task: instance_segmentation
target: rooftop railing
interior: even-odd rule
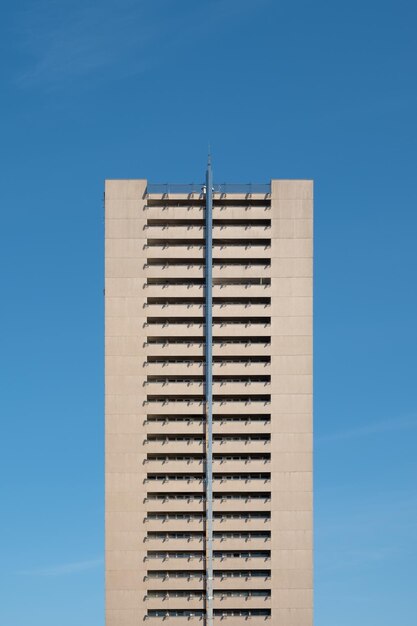
[[[202,183],[176,184],[166,183],[148,183],[147,188],[147,194],[164,195],[176,194],[181,195],[201,194],[205,193],[205,185]],[[213,190],[215,194],[237,194],[242,195],[261,194],[265,195],[270,194],[271,188],[269,183],[222,183],[213,185]]]

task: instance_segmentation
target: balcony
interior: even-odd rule
[[[202,413],[199,418],[176,418],[170,421],[167,416],[165,421],[163,417],[157,421],[145,420],[146,432],[150,434],[160,434],[164,435],[175,434],[204,434],[205,430],[205,425]],[[235,419],[215,418],[213,425],[213,434],[235,434],[243,429],[246,434],[257,433],[269,433],[271,429],[271,425],[269,419],[254,420],[249,418],[242,419],[240,415]]]
[[[175,315],[170,315],[170,321],[165,321],[157,322],[157,318],[151,322],[143,322],[143,332],[149,336],[168,337],[172,336],[187,337],[193,336],[203,338],[205,334],[205,326],[203,317],[200,321],[193,321],[196,319],[191,317],[187,320],[175,322]],[[271,327],[270,323],[261,321],[257,322],[255,317],[252,321],[238,321],[237,317],[229,322],[225,321],[220,322],[214,321],[213,326],[213,337],[226,337],[234,335],[247,338],[258,337],[269,337],[271,334]]]
[[[168,446],[158,445],[154,444],[154,449],[158,453],[150,455],[143,461],[144,467],[148,473],[162,473],[166,472],[183,474],[203,471],[204,466],[203,443],[199,444],[195,443],[191,444],[195,447],[195,451],[191,451],[191,446],[187,448],[186,444],[172,443],[170,450],[175,450],[175,453],[168,453]],[[237,453],[229,454],[222,451],[221,456],[217,453],[214,454],[213,463],[213,471],[219,473],[233,473],[246,472],[251,473],[266,472],[270,471],[271,464],[269,452],[254,452],[249,455],[248,449],[241,446]]]
[[[189,535],[188,538],[154,538],[148,537],[145,544],[148,549],[157,550],[187,550],[194,549],[196,550],[204,548],[203,532],[200,536]]]
[[[198,298],[187,297],[183,300],[171,296],[165,299],[165,295],[158,294],[154,299],[159,302],[149,301],[143,305],[143,314],[149,317],[168,317],[172,318],[179,317],[204,318],[205,310],[202,293]],[[258,300],[244,297],[239,293],[240,297],[235,300],[230,299],[227,295],[213,302],[212,312],[214,317],[222,318],[229,317],[241,318],[270,317],[271,313],[271,305],[269,301],[269,297]]]
[[[213,239],[237,239],[245,241],[246,240],[251,241],[259,239],[265,240],[271,237],[271,226],[255,225],[227,225],[223,224],[221,225],[214,225],[213,230]]]
[[[184,440],[177,438],[173,440],[165,439],[162,437],[157,440],[153,440],[153,439],[145,441],[145,449],[148,454],[152,453],[156,453],[160,455],[172,453],[190,454],[194,453],[201,454],[204,450],[204,446],[203,439],[195,440],[185,439],[188,435],[184,435]]]
[[[178,220],[182,219],[186,220],[195,219],[205,219],[205,198],[194,197],[190,199],[189,203],[184,203],[182,198],[179,199],[183,202],[178,204],[161,201],[159,202],[155,202],[154,198],[150,197],[148,204],[143,206],[143,218],[147,220],[154,219]]]
[[[271,597],[267,595],[254,595],[251,589],[247,591],[248,595],[244,596],[242,591],[240,595],[228,595],[227,590],[223,589],[223,594],[220,590],[215,594],[214,601],[214,607],[220,610],[229,608],[234,609],[238,606],[247,609],[255,608],[264,609],[271,609]],[[229,620],[234,620],[238,618],[229,616],[221,621],[229,624]],[[243,618],[246,625],[259,618],[253,617],[247,620]],[[269,591],[266,587],[265,592]]]
[[[263,623],[267,624],[271,623],[271,616],[266,617],[262,616],[252,615],[247,617],[243,616],[225,615],[223,609],[220,615],[215,615],[213,621],[215,626],[225,626],[226,623],[229,626],[247,626],[252,623],[257,624],[257,625]]]
[[[186,355],[182,359],[180,358],[169,360],[165,359],[162,357],[156,361],[148,361],[145,365],[145,371],[147,375],[173,376],[177,375],[184,376],[188,375],[193,376],[200,376],[204,375],[204,361],[203,359],[192,361]]]
[[[259,575],[263,570],[254,570],[250,573],[246,573],[245,569],[240,571],[238,576],[234,576],[228,577],[225,572],[222,577],[222,575],[214,577],[213,586],[216,591],[231,589],[250,590],[255,588],[258,589],[270,589],[271,585],[271,574]]]
[[[150,558],[148,555],[145,559],[144,567],[151,569],[169,571],[185,570],[188,571],[201,570],[205,568],[203,556],[186,558],[175,558],[171,557],[161,558]]]
[[[220,260],[222,261],[231,258],[250,259],[269,259],[271,255],[271,248],[269,240],[260,239],[252,241],[252,240],[241,241],[237,239],[232,240],[220,239],[213,244],[213,260]]]
[[[201,531],[203,527],[203,523],[202,519],[196,520],[198,519],[146,519],[144,526],[148,532],[155,531],[162,531],[171,532],[180,531],[184,532],[197,531]]]
[[[190,378],[182,380],[180,378],[174,379],[167,378],[165,382],[163,378],[156,378],[158,379],[145,381],[144,386],[148,394],[169,395],[187,395],[204,394],[204,380],[195,380]],[[217,381],[213,381],[213,393],[222,395],[233,394],[267,394],[271,393],[271,388],[270,381],[255,381],[236,378],[231,380]]]
[[[213,504],[213,510],[217,512],[226,511],[224,512],[233,511],[240,511],[243,505],[245,511],[271,511],[271,500],[268,498],[248,498],[250,497],[235,499],[229,499],[224,497],[222,498],[215,498]],[[243,491],[242,495],[244,495]]]
[[[254,337],[248,338],[244,338],[237,340],[228,341],[227,337],[220,338],[217,342],[213,343],[213,357],[223,357],[240,356],[244,357],[257,356],[271,356],[271,345],[269,341],[254,341]]]
[[[189,494],[168,492],[163,494],[159,491],[148,491],[148,495],[144,500],[144,504],[148,512],[176,512],[183,513],[184,509],[202,513],[205,511],[205,496],[203,492],[190,492]],[[235,492],[224,493],[214,492],[213,509],[216,513],[229,512],[238,512],[243,509],[246,511],[270,511],[272,505],[271,494],[270,492],[253,493]],[[304,496],[304,491],[299,493]],[[282,499],[285,495],[279,495]]]
[[[203,493],[201,493],[200,497],[179,498],[171,497],[167,494],[166,498],[153,499],[149,494],[145,501],[147,510],[151,512],[155,511],[174,512],[183,512],[185,508],[202,513],[205,511],[205,499]]]
[[[230,282],[234,279],[224,279],[228,282],[221,284],[213,284],[213,297],[245,297],[249,298],[268,297],[271,295],[271,285],[266,283],[262,284],[251,284],[247,282],[242,277],[241,281],[234,283]]]
[[[202,318],[201,322],[191,322],[193,321],[176,323],[174,321],[157,323],[144,323],[144,332],[149,336],[156,336],[161,337],[170,336],[187,337],[191,336],[204,338],[205,326]],[[170,315],[171,319],[176,316]]]
[[[190,624],[204,624],[204,616],[196,609],[186,616],[181,613],[180,615],[170,615],[163,610],[157,615],[150,614],[145,617],[149,624],[155,625],[164,624]],[[255,624],[265,623],[266,624],[270,623],[271,617],[269,616],[266,617],[252,614],[248,616],[227,615],[225,610],[222,609],[220,614],[214,616],[213,621],[214,626],[223,626],[225,623],[228,626],[246,626],[256,620]],[[290,626],[298,626],[307,622],[307,617],[305,622],[284,622]],[[285,611],[289,613],[289,609]],[[297,616],[297,620],[301,619]]]
[[[224,438],[221,440],[215,440],[213,443],[213,449],[214,453],[227,455],[229,453],[246,453],[244,454],[270,452],[271,448],[271,444],[270,440],[249,439],[242,436],[237,435],[234,432],[234,436],[227,438],[227,434],[224,434]],[[248,434],[245,429],[245,436]],[[248,464],[252,467],[252,463]]]
[[[145,484],[147,491],[154,491],[170,493],[174,490],[180,492],[204,492],[204,485],[203,474],[200,479],[195,479],[192,477],[185,477],[180,479],[172,480],[168,478],[161,480],[157,480],[145,479]]]
[[[246,556],[232,557],[216,557],[215,555],[213,562],[214,568],[218,570],[225,569],[234,569],[238,570],[245,569],[249,569],[253,570],[260,569],[262,570],[269,569],[271,565],[271,558],[269,557]]]
[[[185,258],[204,259],[205,255],[204,246],[204,241],[200,239],[198,243],[196,243],[191,240],[189,243],[184,243],[178,244],[173,241],[168,239],[164,236],[158,243],[152,241],[152,245],[148,242],[144,247],[144,252],[148,259],[164,258],[176,258],[180,259]]]
[[[204,527],[204,513],[191,512],[168,513],[164,511],[162,512],[148,512],[145,522],[145,527],[148,532],[174,532],[179,531],[184,532],[203,531]],[[271,526],[270,514],[267,512],[223,512],[215,513],[213,523],[214,532],[243,531],[249,532],[256,531],[269,531]]]
[[[247,434],[256,433],[269,433],[271,430],[271,424],[269,419],[261,420],[251,420],[250,418],[242,419],[240,415],[238,415],[235,420],[226,419],[226,415],[223,419],[218,420],[216,419],[213,423],[213,434],[222,434],[226,435],[232,433],[243,431]]]
[[[270,201],[266,201],[265,203],[254,203],[246,202],[230,204],[223,203],[222,205],[221,200],[216,199],[213,208],[213,219],[237,219],[239,220],[270,219],[272,211]]]
[[[176,460],[168,455],[164,460],[163,453],[159,454],[157,458],[149,458],[144,461],[146,469],[148,473],[154,473],[156,472],[161,473],[165,472],[170,473],[177,473],[181,474],[201,472],[204,470],[204,465],[202,457],[188,460]],[[199,451],[201,455],[202,446],[199,446]]]
[[[204,408],[205,404],[204,400],[196,400],[191,395],[189,400],[178,399],[152,400],[144,401],[144,408],[148,414],[153,414],[180,415],[195,414],[199,413],[204,414]],[[213,401],[213,414],[233,415],[258,414],[271,414],[271,402],[268,400],[241,400],[237,399],[233,400],[229,399],[220,401],[216,400]]]
[[[160,609],[164,610],[171,609],[204,609],[205,604],[204,597],[204,593],[194,595],[186,589],[185,595],[176,596],[171,594],[162,594],[159,596],[155,597],[148,595],[146,598],[146,607],[149,609]]]
[[[182,379],[177,377],[176,379],[172,378],[168,378],[164,379],[163,377],[154,379],[150,378],[144,384],[145,389],[147,394],[156,394],[162,397],[165,395],[178,395],[182,396],[187,395],[204,395],[204,380],[197,380],[190,378]]]
[[[165,237],[149,241],[143,246],[143,256],[149,259],[164,258],[183,258],[204,259],[205,255],[203,239],[187,239],[176,240]],[[241,258],[242,259],[269,259],[271,255],[271,249],[269,241],[263,239],[259,239],[255,241],[249,240],[242,242],[238,239],[229,239],[221,238],[213,243],[213,259]]]
[[[193,240],[204,240],[204,231],[205,231],[203,223],[195,225],[152,225],[146,224],[143,229],[144,237],[146,237],[148,241],[153,239],[160,240],[173,240],[177,239],[184,240],[190,239]]]
[[[204,304],[196,302],[182,302],[177,300],[173,303],[146,303],[144,306],[144,313],[149,317],[194,317],[200,317],[204,320]]]
[[[173,240],[177,239],[184,240],[204,240],[205,232],[204,224],[186,224],[182,225],[178,224],[154,225],[147,223],[143,228],[143,236],[150,240]],[[259,239],[263,240],[271,238],[271,227],[267,225],[261,225],[245,224],[242,222],[235,225],[226,223],[220,224],[214,223],[213,229],[213,239],[227,240],[231,239],[235,239],[251,241]]]
[[[255,278],[264,278],[271,277],[271,266],[265,262],[261,263],[253,263],[249,258],[246,263],[232,264],[228,263],[227,259],[222,259],[221,264],[217,264],[216,260],[213,269],[213,278],[240,278],[245,279],[246,277]]]
[[[232,456],[230,460],[226,455],[225,460],[221,460],[214,458],[213,463],[213,471],[220,473],[237,472],[249,472],[253,473],[270,471],[271,465],[270,459],[264,459],[250,458],[246,459],[244,455],[237,454],[235,461]],[[245,453],[246,452],[242,445],[240,452],[244,449]]]
[[[271,526],[271,522],[270,519],[264,518],[259,519],[255,518],[254,519],[246,518],[245,519],[241,518],[242,519],[222,519],[224,520],[215,519],[213,523],[214,527],[214,530],[221,531],[241,530],[250,531],[270,530]]]
[[[271,549],[271,540],[267,532],[259,534],[238,532],[233,536],[228,536],[227,533],[221,533],[219,537],[215,534],[213,542],[213,546],[214,550],[226,551],[227,550],[266,550]],[[203,531],[198,533],[194,533],[181,532],[182,537],[160,536],[153,537],[152,534],[146,538],[145,547],[149,550],[200,550],[204,548],[204,544]]]
[[[238,415],[253,414],[270,414],[271,410],[271,405],[270,401],[264,400],[242,400],[228,401],[213,401],[213,413],[229,415],[238,414]]]
[[[204,263],[189,263],[185,262],[180,264],[174,264],[166,262],[160,262],[162,263],[157,265],[151,264],[145,264],[144,268],[146,278],[181,278],[186,276],[190,278],[204,278]]]
[[[244,375],[256,376],[263,375],[270,375],[271,367],[270,361],[259,361],[253,360],[237,361],[227,360],[220,362],[215,362],[213,365],[213,375],[231,375],[235,376]]]
[[[166,255],[158,258],[149,258],[143,265],[144,275],[148,278],[180,278],[184,277],[203,278],[205,274],[205,260],[198,256],[194,258],[188,249],[187,254],[182,258],[170,258]],[[213,278],[262,278],[271,277],[271,259],[253,258],[246,254],[245,257],[213,258]],[[131,269],[131,275],[136,277],[138,268],[138,263],[134,258],[129,265]]]
[[[147,297],[185,297],[190,298],[194,297],[198,298],[204,296],[204,284],[194,284],[183,281],[179,278],[177,283],[153,284],[145,284],[143,288],[143,294]]]
[[[205,594],[199,592],[184,590],[186,591],[168,592],[149,592],[146,598],[146,605],[148,609],[160,609],[165,610],[178,608],[179,609],[204,609],[204,602]],[[216,592],[214,598],[214,608],[219,609],[234,608],[238,605],[246,608],[271,608],[270,590],[258,591],[251,591],[253,590],[235,592],[224,589]]]
[[[142,208],[142,217],[147,220],[152,219],[180,220],[201,219],[205,219],[205,201],[201,198],[199,203],[194,197],[189,204],[185,204],[177,205],[166,203],[163,200],[158,204],[151,202]],[[221,204],[221,201],[217,200],[212,212],[213,219],[237,219],[241,220],[266,219],[270,218],[271,214],[271,206],[269,201],[262,204],[250,204],[250,202],[243,202],[240,204]]]
[[[271,541],[270,537],[251,536],[249,533],[246,537],[235,536],[235,537],[215,538],[213,544],[215,549],[226,550],[232,550],[236,549],[243,550],[262,550],[271,548]]]
[[[196,420],[195,419],[176,421],[145,421],[146,432],[149,434],[161,434],[165,435],[174,434],[202,434],[206,431],[202,415],[201,418]]]
[[[251,379],[244,377],[241,378],[237,377],[236,378],[226,379],[218,381],[214,380],[213,385],[213,394],[223,394],[225,395],[230,394],[271,394],[271,385],[270,380],[258,380],[257,378]]]
[[[239,478],[239,475],[232,479],[227,476],[223,476],[222,478],[215,478],[213,481],[213,490],[219,492],[225,493],[230,492],[235,492],[237,489],[246,493],[264,491],[270,490],[271,482],[269,478],[259,478],[247,477]]]
[[[190,340],[181,342],[170,342],[166,339],[163,338],[157,343],[145,343],[144,350],[146,356],[155,356],[159,357],[164,356],[180,356],[185,354],[189,356],[203,356],[205,343],[203,339],[195,341]]]
[[[203,591],[204,587],[204,579],[203,575],[200,576],[194,575],[187,577],[178,578],[168,574],[167,576],[155,578],[149,576],[145,577],[145,585],[147,590],[160,590],[169,587],[170,590],[181,589],[190,590],[199,590]]]
[[[230,336],[234,334],[240,337],[250,338],[255,336],[260,337],[264,336],[268,338],[271,334],[271,325],[267,322],[261,322],[257,323],[256,321],[248,322],[243,321],[241,322],[236,321],[228,323],[225,321],[223,322],[213,324],[213,337],[219,337]]]
[[[194,494],[184,498],[184,494],[167,494],[163,498],[158,491],[158,497],[154,497],[151,491],[144,501],[147,511],[152,512],[160,511],[165,512],[182,512],[186,509],[202,513],[205,511],[205,498],[203,493],[198,497]],[[241,511],[243,506],[245,511],[270,511],[271,507],[271,499],[270,494],[260,497],[256,497],[260,494],[253,494],[253,498],[248,494],[240,493],[237,495],[233,493],[230,499],[225,493],[220,497],[216,494],[213,503],[213,510],[218,513],[233,511]]]
[[[229,316],[238,317],[269,317],[271,313],[271,304],[268,302],[258,302],[249,298],[246,302],[242,300],[241,302],[234,302],[228,299],[229,294],[228,293],[223,302],[213,303],[213,316],[220,317],[231,317]],[[241,292],[239,295],[244,296]]]

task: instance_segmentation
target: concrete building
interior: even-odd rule
[[[204,185],[153,185],[144,180],[107,180],[105,190],[106,230],[106,458],[106,626],[206,624],[234,626],[269,624],[273,626],[312,626],[312,180],[273,180],[267,185],[212,185],[210,165]]]

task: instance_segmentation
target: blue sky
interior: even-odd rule
[[[216,182],[262,182],[274,178],[315,178],[315,384],[316,626],[415,626],[416,569],[417,306],[416,115],[417,5],[410,0],[332,2],[300,0],[37,0],[3,0],[1,31],[2,114],[0,120],[2,168],[0,250],[2,273],[0,318],[1,330],[2,431],[0,457],[2,512],[0,519],[0,624],[7,626],[100,626],[103,618],[103,179],[144,177],[156,182],[202,181],[208,142],[212,145]]]

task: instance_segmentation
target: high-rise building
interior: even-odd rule
[[[273,626],[312,626],[312,181],[303,180],[273,180],[268,184],[213,184],[209,163],[205,182],[197,185],[160,185],[141,180],[107,180],[105,190],[106,230],[106,610],[107,626],[137,626],[142,623],[183,625],[197,623],[234,626],[269,624]]]

